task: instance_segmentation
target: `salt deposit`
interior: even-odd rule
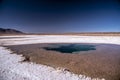
[[[0,39],[1,44],[2,45],[12,45],[23,44],[27,44],[42,43],[100,43],[115,44],[120,44],[120,37],[118,36],[98,36],[100,37],[96,36],[82,36],[68,35],[22,35],[20,36],[10,36],[9,37],[15,37],[17,38],[4,39]],[[3,36],[2,36],[0,38],[3,37],[1,38],[8,37],[9,36]]]
[[[14,54],[10,54],[11,52],[11,51],[1,46],[6,45],[15,45],[26,44],[43,43],[72,43],[70,42],[79,43],[103,43],[116,44],[120,45],[120,37],[118,36],[112,37],[114,36],[98,36],[100,37],[94,36],[83,36],[61,35],[23,35],[19,36],[0,36],[0,46],[1,44],[0,51],[0,80],[106,80],[104,79],[100,79],[96,78],[92,79],[83,75],[77,75],[67,71],[64,70],[66,69],[60,69],[62,68],[55,69],[51,67],[45,65],[37,64],[30,62],[29,63],[25,62],[21,62],[24,58],[19,55]],[[3,38],[6,37],[15,37],[13,38],[5,39]],[[22,38],[19,38],[20,37]]]

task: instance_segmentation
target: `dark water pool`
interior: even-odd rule
[[[56,44],[51,46],[45,47],[43,47],[43,49],[48,50],[57,51],[63,53],[76,53],[82,51],[96,50],[95,45],[91,45],[81,44],[61,44],[63,45],[59,44]]]

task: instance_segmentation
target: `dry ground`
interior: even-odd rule
[[[86,36],[120,36],[120,32],[86,32],[76,33],[70,32],[68,33],[27,33],[21,34],[17,34],[13,33],[15,34],[10,34],[0,33],[0,36],[8,36],[15,35],[13,36],[18,35],[73,35]]]
[[[120,46],[118,45],[97,44],[93,44],[96,45],[96,50],[88,51],[79,52],[78,54],[70,54],[62,53],[54,51],[47,51],[42,48],[43,47],[48,46],[48,44],[30,44],[28,45],[22,45],[8,46],[12,51],[18,54],[24,54],[22,55],[26,57],[26,60],[24,61],[31,61],[39,64],[43,64],[48,65],[54,67],[61,67],[65,68],[70,71],[77,74],[82,74],[88,76],[101,78],[105,78],[107,80],[120,80]]]

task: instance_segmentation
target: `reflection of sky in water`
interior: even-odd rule
[[[96,50],[96,49],[94,45],[80,44],[56,44],[54,45],[50,47],[51,46],[47,47],[44,47],[45,50],[49,50],[56,51],[63,53],[73,53],[83,51]]]

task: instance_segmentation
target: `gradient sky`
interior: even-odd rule
[[[120,0],[0,0],[0,27],[3,28],[11,28],[20,30],[26,32],[33,32],[46,33],[50,33],[55,32],[53,33],[60,32],[120,32]]]

